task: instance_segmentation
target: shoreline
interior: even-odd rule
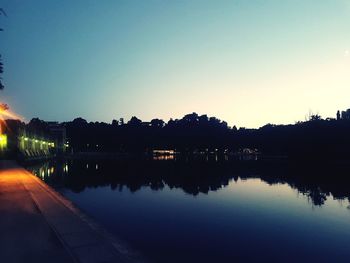
[[[40,260],[43,253],[47,253],[48,258],[55,257],[57,253],[60,253],[58,263],[69,259],[74,262],[142,262],[140,255],[127,246],[123,241],[119,240],[108,232],[96,222],[77,208],[73,203],[35,176],[23,168],[13,161],[0,161],[0,197],[1,207],[6,207],[2,212],[2,218],[7,220],[0,225],[1,232],[3,233],[0,239],[2,245],[1,249],[9,260],[15,259],[19,257],[24,259],[30,254],[35,260]],[[27,226],[24,230],[14,233],[10,230],[17,226],[15,222],[24,220]],[[29,241],[35,245],[29,245],[30,251],[20,243],[22,239]],[[6,242],[7,232],[16,245]],[[29,234],[33,231],[37,232],[38,235]],[[52,242],[53,237],[58,241]]]

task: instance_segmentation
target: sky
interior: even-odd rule
[[[7,12],[7,17],[0,16],[0,26],[5,29],[0,34],[0,47],[5,69],[3,76],[5,90],[0,92],[0,101],[8,103],[11,109],[28,121],[34,117],[52,121],[68,121],[80,116],[90,121],[111,121],[122,117],[127,120],[134,115],[146,122],[156,117],[167,121],[171,118],[181,118],[185,114],[195,112],[217,117],[228,122],[231,126],[255,128],[267,123],[284,124],[303,121],[310,112],[319,114],[323,117],[335,117],[336,111],[350,108],[350,0],[233,0],[227,1],[215,0],[127,0],[123,1],[33,0],[0,0],[0,6]]]

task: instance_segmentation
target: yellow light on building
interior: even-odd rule
[[[0,137],[0,150],[2,150],[6,149],[7,145],[7,135],[3,134],[1,134]]]

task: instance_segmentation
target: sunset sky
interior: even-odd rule
[[[350,108],[350,0],[252,0],[248,1],[162,0],[89,1],[55,0],[28,1],[18,0],[2,0],[0,6],[7,12],[7,17],[0,16],[0,24],[4,31],[0,33],[0,47],[5,69],[3,76],[5,90],[0,92],[0,101],[8,103],[12,110],[24,117],[27,122],[35,116],[45,120],[68,121],[80,116],[90,121],[110,121],[123,117],[127,119],[134,115],[145,121],[158,117],[166,121],[170,118],[181,118],[184,114],[193,112],[215,116],[239,127],[259,127],[267,123],[293,123],[304,118],[311,111],[325,117],[335,117],[336,111]]]

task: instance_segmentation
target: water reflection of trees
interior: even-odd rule
[[[348,167],[334,166],[317,167],[310,165],[289,165],[263,164],[255,162],[250,163],[210,162],[140,161],[124,161],[120,162],[94,161],[57,161],[35,166],[30,168],[35,174],[51,185],[67,188],[75,192],[81,192],[87,187],[110,186],[112,190],[121,190],[125,187],[134,193],[144,187],[148,187],[154,190],[160,190],[167,186],[171,189],[176,188],[181,189],[186,193],[196,196],[200,193],[206,194],[212,191],[216,191],[227,186],[231,180],[258,178],[270,185],[285,183],[310,199],[314,205],[322,206],[330,195],[339,200],[350,199],[350,179],[347,175]]]

